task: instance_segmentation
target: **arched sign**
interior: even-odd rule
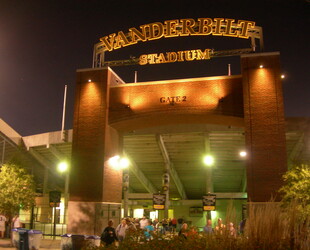
[[[223,53],[216,52],[210,49],[196,49],[181,51],[142,55],[138,58],[132,58],[129,60],[124,60],[108,62],[104,62],[104,52],[110,52],[125,47],[137,44],[137,43],[151,41],[163,38],[181,37],[188,36],[214,36],[233,37],[245,39],[251,39],[251,48],[245,49],[241,49],[237,51],[226,51],[224,55],[247,53],[255,51],[255,38],[261,40],[260,47],[262,50],[262,32],[261,28],[256,26],[254,21],[240,20],[225,18],[199,18],[195,19],[189,18],[181,19],[167,20],[163,22],[156,22],[142,25],[138,28],[129,28],[127,32],[120,31],[100,38],[100,42],[95,45],[94,50],[94,58],[93,67],[101,67],[107,65],[118,66],[116,65],[138,64],[142,65],[188,61],[199,60],[206,60]]]

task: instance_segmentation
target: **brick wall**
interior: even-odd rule
[[[286,155],[285,126],[281,79],[279,57],[279,53],[268,53],[264,54],[256,54],[248,56],[242,56],[241,60],[244,92],[244,113],[246,137],[246,145],[248,153],[247,164],[247,190],[249,199],[254,202],[269,201],[272,196],[278,200],[280,198],[276,191],[281,187],[282,183],[281,175],[287,170]]]

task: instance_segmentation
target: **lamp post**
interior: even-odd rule
[[[213,193],[213,189],[212,174],[212,167],[214,164],[214,160],[213,156],[209,155],[205,155],[207,156],[204,156],[203,161],[204,165],[206,165],[207,166],[206,171],[206,193],[208,194]],[[211,219],[211,211],[207,211],[207,219]]]
[[[112,157],[108,160],[108,164],[113,168],[118,171],[121,170],[123,171],[123,182],[124,202],[124,217],[127,217],[128,215],[128,204],[129,184],[129,174],[128,169],[130,165],[130,160],[126,157],[121,157],[118,155]]]
[[[68,200],[69,182],[69,164],[65,161],[63,161],[58,164],[57,168],[60,173],[65,173],[65,181],[64,198],[64,224],[66,221],[66,209],[68,205]]]

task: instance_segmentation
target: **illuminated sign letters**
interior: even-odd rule
[[[234,19],[222,18],[198,18],[197,20],[189,18],[187,19],[177,19],[164,21],[164,23],[158,22],[142,25],[138,28],[130,28],[127,33],[120,31],[117,34],[113,33],[100,39],[104,46],[103,51],[110,51],[142,42],[156,40],[156,39],[183,36],[208,36],[206,35],[235,37],[248,39],[248,30],[255,27],[255,22],[251,21],[241,20],[235,21]]]
[[[126,32],[120,31],[100,38],[100,42],[94,45],[93,62],[93,67],[116,66],[120,66],[137,64],[144,65],[169,63],[199,60],[207,60],[213,57],[222,56],[232,56],[237,54],[252,53],[259,47],[256,44],[256,39],[260,40],[259,48],[263,50],[262,31],[261,27],[255,26],[255,21],[238,20],[227,18],[188,18],[184,19],[179,19],[167,20],[163,22],[156,22],[142,25],[137,28],[133,27],[128,29]],[[245,39],[250,39],[251,47],[247,48],[222,51],[216,51],[208,49],[193,49],[173,52],[153,53],[140,55],[139,57],[132,57],[127,60],[123,60],[105,61],[105,52],[110,52],[115,50],[142,42],[157,40],[163,38],[194,36],[211,36],[209,35],[221,37],[233,37]]]
[[[159,99],[160,103],[163,103],[172,104],[172,105],[176,103],[186,102],[187,97],[185,96],[172,96],[170,97],[162,97]]]
[[[196,50],[190,50],[174,52],[170,52],[155,54],[151,54],[141,55],[139,58],[139,65],[154,64],[168,63],[177,62],[189,61],[198,60],[205,60],[210,59],[210,49],[205,49],[205,51],[201,51],[200,49]]]

